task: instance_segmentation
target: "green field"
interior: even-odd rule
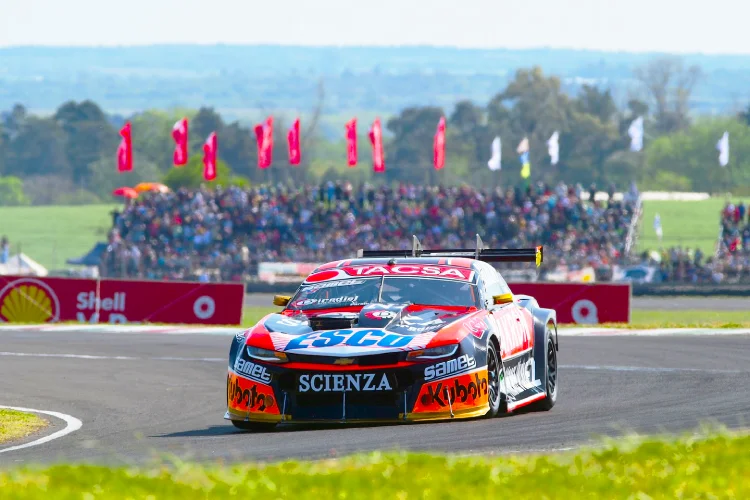
[[[603,498],[635,499],[688,498],[735,499],[750,498],[750,482],[746,479],[750,464],[750,436],[725,433],[666,441],[660,439],[612,441],[601,447],[555,455],[479,456],[447,456],[417,453],[375,453],[313,462],[293,461],[269,464],[252,463],[233,465],[185,463],[178,459],[144,468],[83,465],[26,466],[0,472],[0,490],[4,499],[191,498],[392,499],[464,498],[565,499]]]
[[[110,213],[114,208],[119,208],[123,205],[106,205],[58,206],[18,207],[0,207],[0,236],[7,236],[11,246],[11,254],[21,251],[50,270],[67,268],[66,259],[85,255],[98,241],[106,241],[107,231],[111,228],[112,220]]]
[[[643,201],[643,215],[637,247],[638,251],[653,250],[675,246],[694,249],[698,247],[708,256],[713,255],[720,225],[720,213],[725,204],[725,200],[719,197],[701,201]],[[653,225],[655,213],[660,215],[663,232],[663,240],[659,243]],[[732,201],[739,202],[738,198]]]

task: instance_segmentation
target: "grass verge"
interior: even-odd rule
[[[101,205],[57,206],[0,207],[1,234],[8,237],[11,248],[11,253],[22,252],[49,269],[64,269],[68,267],[65,263],[66,259],[83,256],[99,241],[106,241],[106,235],[112,224],[111,211],[115,208],[121,209],[123,204],[105,204]]]
[[[28,467],[0,472],[0,488],[5,498],[22,499],[48,498],[51,492],[56,499],[105,498],[290,498],[298,499],[441,498],[585,498],[750,498],[750,481],[742,480],[750,466],[750,436],[721,433],[702,437],[685,437],[681,439],[613,442],[601,449],[547,456],[454,457],[415,453],[377,453],[313,462],[289,461],[275,464],[201,465],[176,461],[172,464],[140,469],[79,465],[59,465],[45,468]]]
[[[0,444],[12,441],[27,436],[48,425],[47,421],[36,415],[28,413],[5,409],[0,409]]]
[[[701,248],[706,255],[712,255],[718,234],[720,221],[720,213],[726,201],[722,196],[700,201],[682,201],[672,200],[643,202],[643,214],[640,233],[637,244],[637,250],[641,252],[647,249],[654,250],[676,246],[681,246],[685,248]],[[659,213],[663,230],[663,241],[659,241],[653,226],[654,216]],[[733,200],[738,203],[739,198]]]

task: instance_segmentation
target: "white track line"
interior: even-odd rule
[[[741,370],[703,369],[695,368],[681,368],[659,367],[620,366],[578,365],[560,365],[560,368],[567,369],[573,369],[599,371],[621,371],[644,372],[690,372],[732,374],[750,373],[750,370],[743,371]]]
[[[43,444],[59,438],[78,430],[82,427],[82,422],[78,419],[69,415],[57,412],[40,410],[25,408],[0,405],[0,409],[7,409],[24,412],[36,413],[48,415],[58,418],[66,422],[66,427],[59,431],[26,444],[19,445],[0,449],[0,453],[8,452],[26,448]]]

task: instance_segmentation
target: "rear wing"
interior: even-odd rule
[[[537,267],[543,262],[543,246],[538,246],[533,248],[513,249],[493,249],[485,248],[481,237],[477,234],[477,249],[438,249],[424,250],[417,237],[413,235],[413,245],[411,250],[370,250],[358,249],[357,258],[381,258],[429,257],[470,258],[487,262],[535,262]]]

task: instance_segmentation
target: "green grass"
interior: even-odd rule
[[[646,250],[655,250],[677,246],[685,248],[700,248],[707,255],[713,255],[718,234],[720,219],[720,213],[725,203],[724,198],[716,198],[700,201],[643,201],[643,216],[641,224],[641,232],[638,239],[637,248],[639,252]],[[659,243],[653,225],[654,217],[657,212],[660,216],[663,232],[663,240]],[[732,201],[739,202],[738,198]]]
[[[122,205],[107,205],[55,206],[19,207],[0,207],[0,236],[7,236],[11,246],[11,254],[21,251],[50,270],[67,268],[66,259],[85,255],[98,241],[106,241],[106,235],[111,226],[112,219],[109,212]]]
[[[48,422],[34,414],[5,409],[0,409],[0,444],[27,436],[40,429],[46,426]]]
[[[709,436],[664,440],[657,439],[616,441],[597,449],[554,455],[484,457],[480,456],[445,456],[417,453],[374,453],[313,462],[291,461],[270,464],[204,465],[175,461],[145,468],[110,467],[86,465],[25,466],[0,472],[0,490],[7,499],[186,498],[400,499],[449,498],[587,499],[592,498],[643,499],[680,498],[750,499],[750,482],[746,479],[750,464],[750,436],[718,433]],[[250,442],[253,436],[240,436]]]

